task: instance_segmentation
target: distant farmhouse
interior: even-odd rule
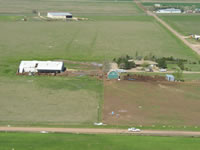
[[[65,69],[64,64],[63,62],[53,61],[21,61],[21,62],[18,69],[18,73],[38,73],[36,72],[41,73],[59,73],[64,72],[66,68]]]
[[[160,9],[155,12],[157,13],[181,13],[181,11],[182,10],[173,8],[170,8],[166,9]]]
[[[48,12],[47,15],[48,18],[57,19],[65,19],[72,18],[72,14],[67,12]]]

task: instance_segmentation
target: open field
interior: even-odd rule
[[[131,0],[123,2],[125,1],[121,1],[115,2],[114,0],[106,1],[81,0],[77,1],[65,0],[61,0],[57,1],[53,0],[33,0],[35,1],[29,0],[11,0],[3,1],[5,0],[0,0],[1,5],[0,8],[0,13],[18,13],[16,14],[22,13],[27,14],[31,14],[33,10],[37,10],[44,14],[49,11],[67,11],[72,13],[75,15],[112,15],[116,16],[121,15],[121,16],[128,15],[132,15],[137,14],[143,12],[138,8],[137,8]]]
[[[155,2],[160,3],[158,2],[171,3],[200,3],[200,0],[188,0],[190,1],[186,0],[140,0],[143,2]]]
[[[14,79],[9,78],[0,77],[1,82],[0,83],[0,124],[19,124],[23,125],[38,124],[58,124],[63,125],[68,124],[91,124],[99,119],[99,112],[98,108],[102,100],[102,83],[98,80],[87,77],[68,78],[64,77],[27,77],[14,77]]]
[[[38,1],[24,0],[5,1],[0,0],[0,27],[0,85],[0,124],[30,124],[34,123],[43,124],[90,124],[100,119],[101,105],[103,97],[103,82],[89,77],[78,77],[74,78],[66,77],[35,77],[15,76],[20,60],[67,60],[93,62],[92,61],[103,63],[106,60],[110,61],[115,57],[127,54],[134,56],[137,51],[141,55],[145,56],[151,52],[159,57],[164,56],[172,56],[178,58],[188,59],[197,61],[200,58],[196,54],[156,21],[153,17],[147,15],[132,2],[117,2],[111,1],[107,2],[91,1],[65,1],[61,0],[56,2],[52,0],[48,1],[36,0]],[[41,11],[43,16],[48,11],[69,11],[76,15],[87,17],[89,21],[76,22],[54,21],[47,21],[36,18],[32,13],[33,8]],[[20,20],[27,15],[28,22]],[[78,68],[78,65],[71,64],[68,66]]]
[[[200,23],[200,15],[188,15],[184,16],[159,16],[170,25],[176,30],[183,35],[188,36],[186,35],[193,34],[200,34],[200,27],[199,29]]]
[[[194,84],[186,83],[176,83],[148,82],[126,81],[111,82],[107,81],[104,86],[104,102],[103,119],[105,123],[112,124],[118,124],[120,125],[125,124],[141,126],[163,125],[167,126],[168,125],[175,127],[181,125],[192,126],[196,126],[200,125],[200,121],[197,119],[200,113],[199,111],[200,99],[199,93],[200,87],[199,83]],[[115,111],[115,115],[111,115],[111,111]]]
[[[76,134],[52,134],[30,133],[4,133],[0,132],[0,150],[6,150],[15,149],[26,150],[33,149],[42,150],[46,149],[51,150],[59,149],[62,150],[66,149],[71,150],[80,150],[84,149],[91,150],[100,150],[104,149],[115,150],[134,149],[141,150],[180,150],[191,150],[198,149],[200,145],[200,138],[172,137],[165,137],[143,136],[109,135],[98,135]]]

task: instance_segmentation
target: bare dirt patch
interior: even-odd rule
[[[103,119],[104,123],[108,124],[131,125],[141,125],[145,126],[160,125],[172,125],[176,126],[181,125],[200,125],[200,121],[197,119],[200,114],[199,105],[200,107],[200,95],[199,97],[200,84],[182,83],[158,82],[149,82],[127,81],[114,81],[116,82],[105,81],[104,86],[104,100]],[[114,113],[112,116],[112,111]]]

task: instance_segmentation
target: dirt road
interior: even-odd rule
[[[3,132],[38,132],[45,133],[49,132],[54,133],[73,133],[80,134],[78,133],[87,134],[128,134],[143,135],[162,136],[183,136],[196,137],[200,137],[200,132],[184,131],[170,131],[152,130],[143,130],[140,132],[128,132],[127,129],[106,129],[88,128],[48,128],[30,127],[0,127],[0,131]]]
[[[141,3],[136,1],[135,4],[136,2],[137,6],[144,10],[148,15],[152,16],[165,27],[171,32],[185,44],[198,54],[200,55],[200,45],[192,44],[185,39],[184,36],[183,36],[176,31],[165,22],[158,17],[157,15],[152,12],[147,10]]]

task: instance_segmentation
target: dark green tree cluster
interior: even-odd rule
[[[122,69],[129,69],[137,67],[136,66],[134,62],[135,61],[131,61],[132,59],[133,58],[128,55],[124,56],[122,56],[118,58],[114,58],[113,61],[117,63],[119,68]]]

